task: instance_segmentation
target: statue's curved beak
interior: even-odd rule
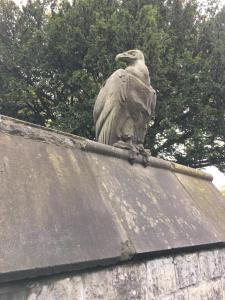
[[[129,62],[131,60],[131,56],[126,52],[122,53],[121,53],[117,55],[115,59],[116,61]]]

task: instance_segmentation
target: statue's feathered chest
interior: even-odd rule
[[[101,89],[96,101],[94,109],[94,120],[96,124],[96,138],[103,143],[112,144],[118,139],[118,137],[129,135],[136,136],[135,128],[143,128],[144,132],[149,121],[151,113],[154,111],[156,100],[156,95],[154,90],[151,85],[147,85],[140,80],[140,79],[123,69],[119,69],[112,74],[107,80]],[[129,134],[125,132],[130,131],[131,127],[133,133]]]
[[[133,109],[133,107],[138,110],[143,110],[150,115],[154,109],[155,105],[155,91],[151,86],[150,84],[148,85],[145,84],[140,80],[136,77],[130,74],[128,74],[127,79],[127,96],[128,108],[130,105]]]

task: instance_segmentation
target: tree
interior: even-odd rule
[[[30,1],[20,10],[11,0],[0,0],[0,80],[2,88],[0,92],[0,109],[1,113],[44,125],[53,127],[90,138],[94,138],[94,128],[92,113],[95,98],[104,80],[118,67],[114,59],[119,52],[133,48],[139,48],[145,53],[146,61],[149,68],[153,87],[157,89],[158,100],[155,117],[151,120],[145,146],[151,148],[152,154],[194,167],[202,167],[213,164],[225,170],[225,144],[224,140],[225,124],[224,74],[225,68],[225,8],[216,11],[215,4],[210,4],[204,13],[201,14],[196,0],[185,1],[177,0],[164,1],[144,0],[79,0],[73,2],[63,1],[59,3],[39,0]]]

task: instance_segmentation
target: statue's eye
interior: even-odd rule
[[[129,54],[133,56],[135,55],[135,52],[131,51],[129,51]]]

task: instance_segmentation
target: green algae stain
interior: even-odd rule
[[[69,157],[71,162],[72,162],[72,166],[75,171],[79,176],[81,172],[81,170],[79,166],[78,162],[72,150],[70,149],[69,148],[68,153]]]
[[[65,168],[65,163],[63,157],[58,153],[56,151],[49,147],[47,147],[47,150],[50,161],[61,184],[64,186],[66,183],[68,175],[67,173],[68,173]]]

